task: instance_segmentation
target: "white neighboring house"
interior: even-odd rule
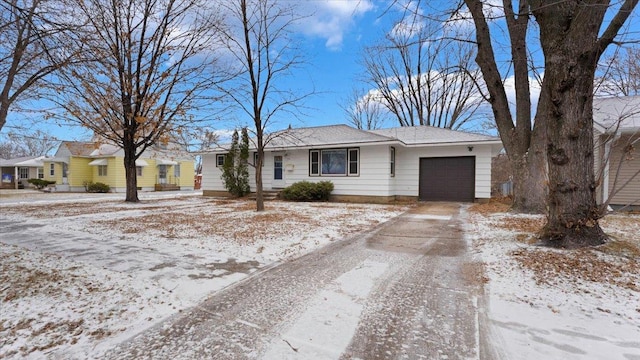
[[[609,199],[609,204],[614,208],[627,207],[640,208],[640,157],[637,149],[640,144],[640,96],[629,96],[625,97],[603,98],[595,98],[593,114],[594,122],[594,142],[596,174],[602,174],[598,194],[598,203],[604,203]]]
[[[499,138],[426,126],[394,128],[368,131],[356,129],[346,125],[332,125],[285,130],[278,132],[266,146],[263,173],[263,187],[265,191],[281,189],[303,180],[314,182],[328,180],[335,184],[331,199],[338,201],[388,202],[396,200],[415,199],[434,201],[481,201],[490,199],[491,179],[491,158],[503,148]],[[203,175],[202,188],[204,196],[228,196],[221,177],[226,149],[216,148],[203,154]],[[255,168],[249,166],[251,191],[255,191]],[[256,151],[252,148],[251,164],[255,164]]]
[[[0,188],[14,189],[23,188],[35,187],[27,182],[30,179],[44,179],[44,171],[43,169],[45,156],[29,156],[10,159],[0,159],[0,167],[1,177]]]

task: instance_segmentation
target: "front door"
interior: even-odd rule
[[[283,156],[281,155],[274,155],[273,174],[273,179],[272,188],[283,188],[285,185],[284,177],[284,173]]]
[[[161,184],[166,184],[167,182],[167,165],[159,165],[158,168],[158,183]]]
[[[68,184],[68,164],[63,162],[62,165],[62,184]]]

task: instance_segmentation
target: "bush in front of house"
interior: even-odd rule
[[[106,184],[99,182],[94,183],[90,182],[85,185],[87,192],[94,193],[108,193],[110,190],[110,186]]]
[[[48,180],[32,178],[27,180],[28,182],[36,187],[36,189],[42,189],[48,186],[48,185],[52,185],[56,183],[55,181],[48,181]]]
[[[293,184],[282,191],[282,196],[285,200],[298,201],[327,201],[334,188],[333,182],[327,181],[313,182],[301,181]]]

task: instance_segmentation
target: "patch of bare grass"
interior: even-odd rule
[[[503,219],[496,223],[496,226],[505,229],[523,233],[536,233],[540,231],[544,225],[545,220],[543,218],[519,217],[507,217]]]
[[[503,213],[508,212],[511,207],[511,199],[507,197],[501,198],[491,198],[488,203],[476,203],[471,206],[468,211],[485,215],[489,214],[498,213]]]
[[[539,284],[546,284],[552,286],[557,285],[560,281],[567,280],[574,282],[578,280],[590,282],[611,284],[634,291],[640,291],[639,283],[640,279],[640,266],[636,258],[632,258],[608,256],[603,256],[593,249],[583,249],[570,251],[564,250],[542,249],[530,249],[524,248],[513,251],[510,255],[514,257],[520,265],[533,271],[535,281]]]
[[[606,244],[600,246],[595,249],[604,253],[615,256],[619,256],[628,258],[633,259],[640,259],[640,247],[635,243],[629,241],[619,240],[608,241]]]
[[[193,237],[194,235],[203,236],[218,236],[232,239],[237,242],[250,243],[257,238],[263,237],[283,235],[286,230],[285,224],[295,224],[299,227],[304,226],[315,226],[318,222],[308,215],[286,210],[259,212],[253,211],[249,212],[236,209],[232,212],[204,213],[200,212],[192,213],[163,213],[108,220],[95,221],[96,224],[118,230],[125,234],[154,233],[160,233],[167,238]],[[246,212],[240,216],[238,212]],[[240,204],[241,208],[246,205]]]

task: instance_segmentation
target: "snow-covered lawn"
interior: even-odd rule
[[[266,212],[255,213],[253,202],[196,197],[148,198],[138,204],[126,204],[112,197],[82,199],[78,201],[47,201],[0,203],[0,358],[98,358],[115,345],[175,314],[195,305],[212,293],[270,265],[305,254],[330,242],[358,234],[407,210],[408,206],[322,203],[268,202]],[[565,251],[536,247],[534,234],[543,224],[543,217],[505,213],[507,206],[492,203],[468,208],[467,239],[476,264],[468,270],[480,280],[486,280],[487,303],[478,304],[490,321],[489,342],[504,359],[640,359],[640,215],[611,215],[602,220],[602,225],[615,241],[594,249]],[[317,317],[323,310],[311,304],[305,315]],[[376,275],[368,270],[365,277]]]
[[[469,210],[470,222],[467,233],[477,260],[484,262],[487,281],[485,291],[488,295],[487,313],[491,330],[489,340],[503,359],[640,359],[640,235],[640,215],[608,215],[600,222],[613,241],[598,248],[569,251],[544,248],[535,245],[535,234],[543,225],[545,217],[504,213],[507,207],[496,204],[475,205]]]
[[[266,202],[266,212],[256,213],[254,202],[194,197],[146,200],[138,204],[126,204],[112,199],[98,203],[45,201],[0,205],[0,222],[11,225],[0,232],[0,358],[96,358],[116,344],[176,313],[195,305],[209,294],[239,280],[267,265],[305,254],[330,242],[360,233],[407,210],[407,206],[317,203]],[[15,229],[24,225],[24,231]]]

